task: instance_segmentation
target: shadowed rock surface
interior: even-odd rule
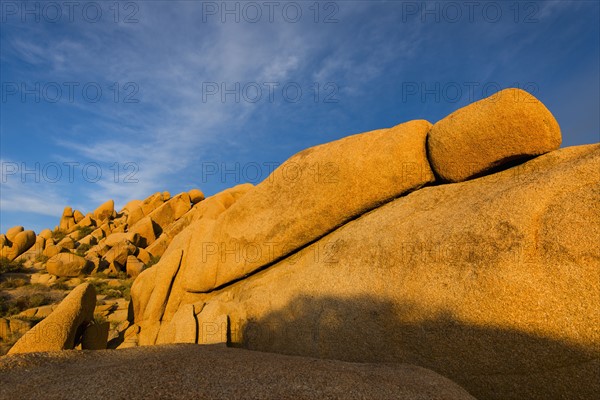
[[[429,370],[409,365],[365,364],[287,356],[214,346],[204,346],[180,344],[119,350],[115,351],[40,353],[0,358],[0,398],[21,399],[43,398],[48,399],[78,398],[199,399],[390,399],[409,400],[466,400],[474,398],[453,382]]]

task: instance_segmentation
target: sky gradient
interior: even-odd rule
[[[88,213],[111,197],[119,209],[130,199],[142,199],[157,191],[181,192],[196,187],[210,195],[242,182],[259,183],[278,164],[300,150],[359,132],[388,127],[413,119],[426,119],[433,123],[462,106],[507,87],[525,88],[545,103],[561,125],[564,147],[600,141],[600,7],[597,1],[404,2],[400,1],[272,2],[133,1],[125,2],[28,2],[2,0],[0,12],[0,80],[3,86],[0,107],[0,160],[2,164],[0,199],[0,232],[18,224],[37,231],[56,226],[65,205]]]

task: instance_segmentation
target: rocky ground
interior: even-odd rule
[[[207,346],[181,344],[135,348],[113,351],[45,353],[24,354],[0,359],[0,398],[21,399],[43,398],[48,399],[65,399],[65,386],[71,398],[98,398],[241,399],[377,399],[448,400],[475,399],[463,389],[446,378],[423,368],[400,364],[364,364],[280,355],[228,348],[217,345]]]

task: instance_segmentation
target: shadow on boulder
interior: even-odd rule
[[[430,319],[418,321],[414,317],[417,305],[406,304],[400,307],[395,303],[379,299],[375,296],[344,299],[325,297],[298,296],[283,309],[272,311],[262,318],[231,325],[229,335],[232,346],[268,352],[361,362],[395,362],[412,364],[431,369],[457,382],[477,398],[486,399],[551,399],[555,398],[590,399],[600,391],[598,349],[588,349],[558,340],[533,336],[526,333],[508,329],[470,325],[457,320],[447,313],[431,313]],[[235,315],[231,317],[235,323]]]

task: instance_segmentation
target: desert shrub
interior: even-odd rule
[[[11,272],[24,272],[26,269],[24,265],[24,260],[15,261],[11,261],[4,257],[0,258],[0,275],[4,273]]]
[[[27,309],[49,304],[53,302],[53,297],[47,293],[38,291],[21,295],[21,296],[13,298],[5,295],[0,295],[0,317],[7,317],[15,315]]]
[[[92,246],[88,244],[82,244],[78,246],[76,250],[76,254],[80,256],[84,256],[87,251],[89,251]]]
[[[124,299],[129,301],[131,298],[131,288],[133,281],[128,281],[128,283],[123,285],[122,286],[121,293],[122,291],[122,296]]]
[[[93,319],[93,324],[99,325],[107,321],[105,317],[99,314],[94,314]]]
[[[21,336],[16,334],[12,334],[8,337],[10,338],[5,338],[4,340],[0,340],[0,356],[6,355],[6,354],[10,349],[18,340]]]
[[[112,298],[123,298],[126,300],[130,300],[131,296],[130,291],[133,280],[129,279],[121,282],[120,286],[109,286],[106,281],[91,280],[90,283],[95,287],[97,294],[101,295],[105,295]]]
[[[63,240],[67,233],[61,230],[56,230],[52,232],[52,238],[56,241],[58,241]]]
[[[49,257],[43,254],[39,254],[36,258],[35,261],[37,262],[46,263],[48,261]]]
[[[160,261],[160,256],[151,256],[149,262],[146,264],[144,266],[142,270],[148,269],[149,268],[156,264]]]
[[[49,304],[51,299],[49,299],[49,297],[43,293],[35,293],[33,294],[27,298],[26,302],[28,306],[27,308],[39,307],[40,306],[44,305]]]
[[[28,284],[28,281],[24,279],[18,278],[8,278],[0,283],[0,289],[11,289],[20,287],[24,286]]]
[[[94,230],[94,228],[90,226],[85,226],[83,227],[78,227],[77,229],[80,233],[81,236],[79,237],[85,237],[92,233]]]
[[[117,274],[109,272],[109,277],[115,278],[121,280],[126,280],[127,278],[127,273],[123,271],[119,271]]]
[[[51,289],[58,290],[68,290],[71,288],[65,283],[67,282],[58,281],[49,286]]]
[[[49,287],[43,284],[39,283],[35,283],[30,285],[29,286],[28,288],[30,292],[36,291],[34,292],[50,292],[51,290]]]

